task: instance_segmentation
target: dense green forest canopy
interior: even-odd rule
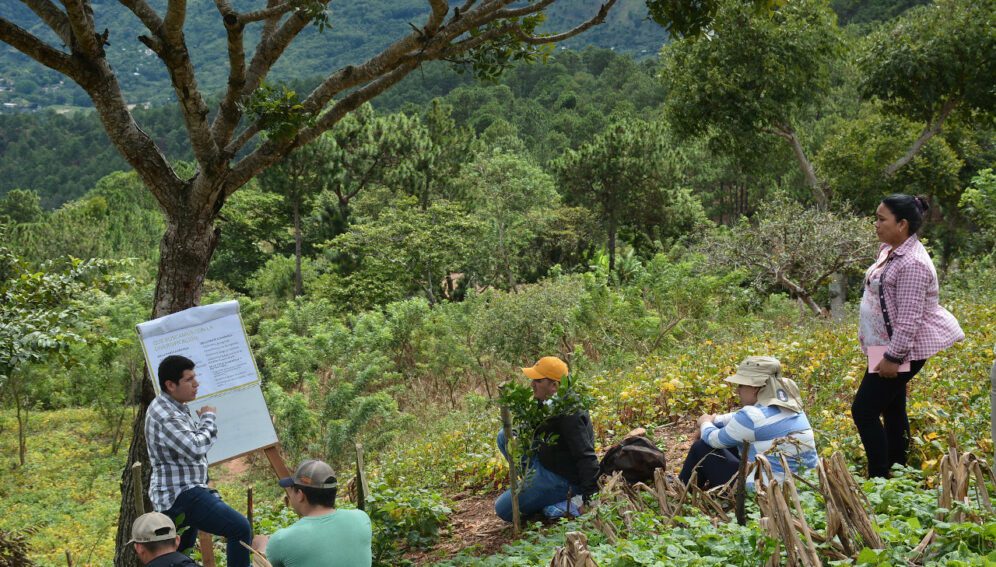
[[[480,132],[497,119],[514,121],[531,148],[544,152],[549,159],[567,145],[573,147],[596,132],[617,106],[642,111],[659,106],[663,96],[653,79],[654,68],[650,59],[641,62],[609,50],[593,48],[583,52],[564,51],[554,55],[546,65],[516,67],[495,85],[475,83],[471,75],[458,73],[445,63],[429,63],[373,103],[379,111],[397,111],[407,108],[421,108],[437,97],[444,97],[456,108],[454,118]],[[29,114],[0,114],[0,195],[14,188],[34,189],[41,196],[44,207],[51,208],[82,195],[98,179],[114,171],[127,169],[127,164],[108,141],[96,115],[89,113],[56,114],[49,111]],[[136,110],[136,119],[144,126],[172,160],[192,159],[179,114],[173,105]],[[316,82],[303,80],[291,83],[296,92],[308,92]],[[54,162],[68,167],[52,168]]]
[[[401,33],[408,31],[410,23],[423,20],[430,10],[425,0],[380,0],[372,2],[333,2],[330,9],[333,25],[320,32],[315,25],[305,30],[273,71],[273,78],[285,81],[316,77],[347,65],[360,63],[386,47]],[[176,101],[167,74],[152,53],[132,39],[143,33],[141,23],[125,8],[115,1],[94,2],[97,28],[113,30],[109,38],[109,59],[114,67],[121,70],[120,79],[126,97],[131,104],[158,106]],[[0,49],[0,102],[11,105],[6,111],[33,108],[90,107],[91,103],[82,90],[50,70],[39,70],[23,55],[4,44]],[[562,47],[571,48],[595,45],[643,58],[653,56],[667,36],[662,29],[647,18],[647,8],[642,0],[624,0],[610,14],[606,23],[581,37],[567,41]],[[221,92],[226,75],[225,36],[220,16],[211,0],[193,0],[187,10],[201,15],[189,22],[184,31],[205,92]],[[550,30],[562,30],[579,24],[598,10],[599,0],[581,0],[552,7],[544,25]],[[42,28],[26,5],[19,2],[0,3],[0,15],[35,32]],[[248,2],[232,2],[236,10],[252,5]],[[149,2],[158,9],[166,5],[165,0]],[[257,35],[247,34],[246,42],[255,42]]]

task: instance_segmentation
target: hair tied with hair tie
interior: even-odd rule
[[[928,207],[924,199],[920,196],[914,196],[913,198],[916,205],[921,214],[925,212]]]

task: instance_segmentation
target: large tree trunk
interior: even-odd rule
[[[218,241],[219,232],[213,225],[213,219],[201,220],[173,214],[167,221],[167,227],[161,243],[161,254],[152,317],[158,318],[199,304],[202,287],[211,257]],[[142,463],[142,476],[145,511],[152,511],[152,505],[147,495],[151,472],[144,432],[144,424],[147,407],[155,396],[150,378],[142,380],[140,404],[132,428],[132,440],[129,448],[128,461],[122,472],[121,494],[114,566],[119,567],[139,567],[140,563],[132,547],[125,544],[131,537],[131,525],[137,516],[131,467],[136,462]],[[147,368],[145,376],[150,376]]]

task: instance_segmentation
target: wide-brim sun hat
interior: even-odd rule
[[[777,377],[772,377],[758,393],[757,403],[766,406],[779,406],[798,413],[803,411],[799,387],[793,380],[779,376]]]
[[[725,381],[730,383],[757,387],[761,387],[765,385],[771,377],[778,376],[781,371],[781,366],[780,361],[776,358],[768,356],[749,356],[740,364],[735,374],[726,378]]]

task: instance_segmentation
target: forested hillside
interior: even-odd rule
[[[528,145],[544,161],[556,155],[566,147],[575,147],[603,127],[614,111],[647,113],[657,109],[664,95],[654,83],[652,62],[638,60],[606,50],[592,49],[583,53],[559,52],[547,64],[521,66],[501,78],[497,85],[475,83],[470,76],[458,73],[445,63],[430,63],[374,103],[375,108],[385,111],[422,108],[440,96],[455,108],[454,119],[480,133],[497,119],[514,124]],[[0,114],[0,196],[14,188],[35,190],[48,209],[80,196],[102,176],[128,167],[108,141],[95,114],[79,113],[66,116],[43,112],[34,114]],[[178,111],[172,105],[136,111],[136,118],[162,146],[170,159],[187,160],[191,158]],[[303,93],[314,87],[314,81],[298,81],[292,86]],[[53,168],[52,163],[65,164],[71,167]]]
[[[408,24],[424,19],[429,5],[423,0],[379,0],[371,2],[333,2],[330,9],[333,25],[323,31],[314,26],[305,31],[274,71],[273,78],[285,81],[312,78],[350,64],[361,63],[388,45],[398,34],[410,29]],[[167,75],[152,53],[133,39],[142,33],[141,23],[117,1],[94,2],[97,27],[110,29],[108,52],[112,65],[124,71],[121,75],[122,88],[130,104],[161,106],[175,101]],[[90,103],[83,92],[51,71],[38,69],[23,55],[4,45],[0,45],[0,103],[6,112],[39,108],[90,107]],[[564,43],[563,48],[577,48],[589,45],[604,47],[643,58],[655,55],[666,36],[662,29],[647,18],[647,10],[643,0],[623,0],[604,25],[591,33]],[[193,0],[188,9],[200,15],[190,21],[184,31],[193,52],[194,61],[200,73],[201,86],[209,92],[219,92],[223,86],[227,69],[224,34],[220,16],[211,0]],[[599,0],[579,0],[567,6],[558,5],[550,11],[546,26],[557,31],[578,24],[597,8]],[[0,16],[36,31],[41,27],[27,25],[38,20],[21,2],[2,2],[0,6]],[[165,0],[149,2],[156,7],[166,6]],[[254,41],[258,36],[248,33],[245,40]],[[250,2],[232,2],[237,9]]]
[[[478,53],[484,73],[411,57],[411,74],[362,105],[345,89],[311,115],[302,114],[299,94],[314,90],[328,41],[342,57],[363,57],[421,16],[425,2],[333,3],[332,29],[310,30],[283,68],[287,83],[244,96],[246,114],[222,135],[164,96],[132,116],[169,160],[170,191],[156,191],[142,154],[128,169],[94,112],[0,113],[0,469],[0,566],[136,565],[127,542],[134,492],[149,488],[129,473],[144,451],[142,414],[152,392],[136,324],[195,305],[237,300],[268,410],[288,464],[321,457],[338,471],[338,508],[358,506],[356,469],[365,467],[374,566],[564,566],[565,539],[582,540],[598,567],[677,565],[833,565],[988,566],[996,562],[991,383],[996,341],[996,47],[993,0],[880,1],[868,2],[709,0],[671,41],[644,19],[646,2],[620,2],[609,23],[530,62],[531,50]],[[495,501],[510,484],[510,468],[494,444],[505,406],[519,436],[511,463],[532,463],[529,439],[555,410],[587,411],[598,457],[639,427],[667,458],[666,467],[640,486],[606,478],[576,519],[524,518],[521,534],[495,515]],[[740,499],[731,484],[701,488],[676,476],[705,425],[751,402],[724,380],[753,354],[778,357],[782,376],[793,379],[820,465],[776,481],[761,471]],[[891,325],[879,306],[906,332],[943,306],[966,335],[930,356],[906,385],[883,378],[895,398],[889,409],[903,445],[890,447],[889,478],[867,478],[871,465],[851,404],[872,374],[859,342],[859,322]],[[265,457],[253,455],[209,467],[223,499],[242,514],[252,487],[254,534],[271,534],[297,520]],[[560,357],[570,368],[551,404],[537,404],[523,370],[544,355]],[[880,302],[866,271],[878,258],[888,267],[915,260],[916,281],[899,280],[902,301]],[[166,92],[142,54],[121,54],[130,97]],[[71,103],[37,64],[23,65],[6,52],[2,68],[33,79],[39,102]],[[243,156],[261,148],[285,154],[223,190]],[[560,2],[549,20],[565,26],[598,2]],[[221,48],[206,19],[187,26],[197,50]],[[342,114],[311,139],[301,134],[339,109]],[[23,18],[24,7],[4,1],[0,16]],[[111,18],[117,2],[100,0],[98,18]],[[222,79],[199,51],[208,83]],[[786,441],[776,440],[766,456],[779,460]],[[212,2],[191,0],[199,13],[214,14]],[[224,567],[225,544],[215,538],[217,565]],[[161,303],[166,288],[187,303]],[[903,218],[884,201],[904,203]],[[204,234],[203,248],[183,247]],[[216,200],[190,201],[200,190]]]

